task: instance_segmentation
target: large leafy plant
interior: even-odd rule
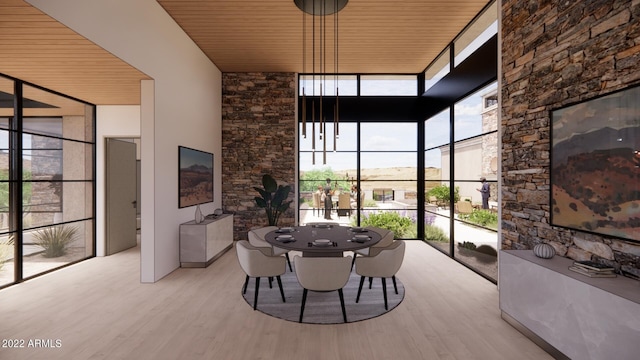
[[[262,182],[263,188],[255,187],[253,188],[260,193],[260,197],[256,196],[254,199],[258,207],[265,209],[267,216],[269,226],[277,226],[280,215],[288,209],[292,201],[287,199],[292,187],[288,185],[278,185],[275,179],[270,174],[265,174],[262,178]]]

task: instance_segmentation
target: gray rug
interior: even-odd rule
[[[396,281],[398,289],[398,295],[394,292],[392,279],[386,279],[387,285],[388,310],[385,310],[381,279],[375,278],[371,289],[368,288],[368,278],[365,280],[359,301],[355,304],[360,278],[353,270],[349,280],[343,291],[347,318],[347,322],[355,322],[373,318],[382,315],[398,306],[403,301],[405,289],[401,281],[396,276]],[[258,301],[257,310],[272,316],[289,321],[298,322],[299,318],[303,290],[297,280],[294,267],[292,274],[287,267],[287,272],[281,276],[286,302],[283,303],[276,279],[273,280],[273,287],[269,288],[268,278],[261,278]],[[326,292],[308,291],[304,314],[302,323],[319,324],[331,324],[344,323],[340,303],[338,291]],[[253,307],[255,284],[255,278],[250,278],[247,289],[243,296],[248,305]]]

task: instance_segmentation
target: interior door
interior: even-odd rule
[[[136,230],[137,225],[136,216],[137,209],[136,204],[137,188],[136,173],[137,169],[136,158],[136,143],[108,138],[106,144],[106,255],[110,255],[137,245]]]

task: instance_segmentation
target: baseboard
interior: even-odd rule
[[[572,360],[565,355],[560,351],[536,334],[523,325],[515,319],[503,311],[501,311],[501,318],[504,320],[524,335],[548,353],[555,359],[560,360]]]

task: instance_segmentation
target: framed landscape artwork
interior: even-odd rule
[[[179,208],[211,202],[214,200],[213,185],[213,173],[214,157],[212,153],[197,150],[186,147],[179,146]]]
[[[640,242],[640,87],[637,86],[552,111],[551,117],[552,125],[551,136],[552,140],[551,157],[551,225]]]

